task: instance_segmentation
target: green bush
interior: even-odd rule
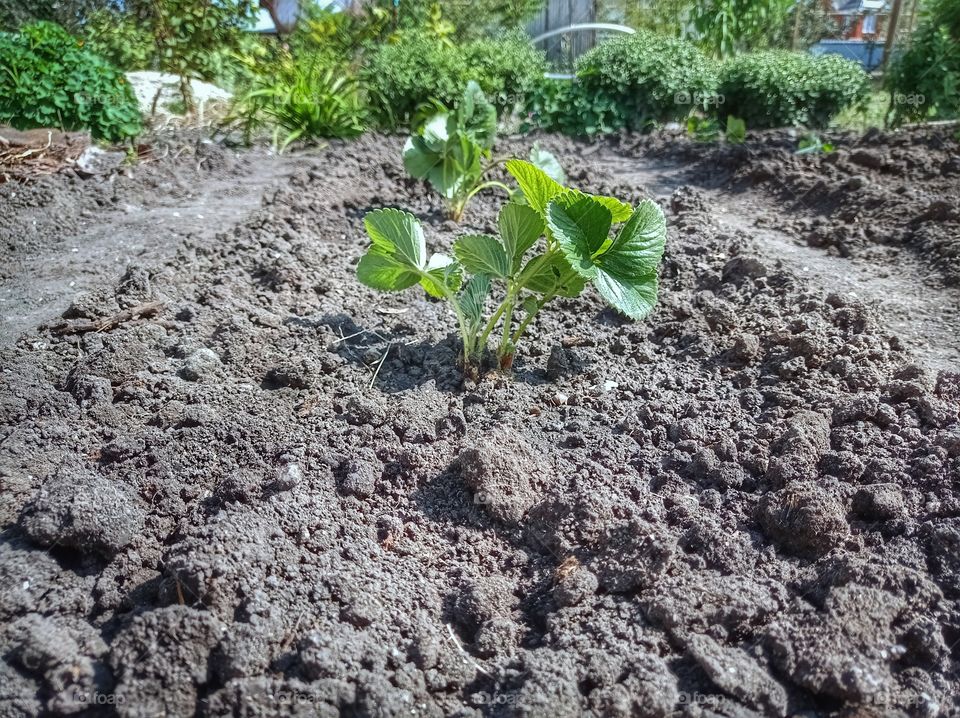
[[[269,65],[270,71],[258,75],[253,81],[250,90],[237,98],[225,123],[240,129],[248,143],[260,130],[271,129],[274,133],[274,142],[281,150],[294,141],[299,140],[308,142],[323,138],[347,138],[359,136],[365,130],[366,110],[357,81],[344,67],[327,65],[321,55],[294,60],[289,54],[283,54]]]
[[[741,55],[724,62],[720,70],[721,79],[719,91],[724,100],[720,112],[743,118],[749,128],[765,128],[801,125],[822,129],[842,110],[866,99],[870,91],[869,78],[858,63],[833,55],[814,56],[795,52],[773,50]]]
[[[57,127],[69,131],[88,129],[94,138],[117,141],[136,136],[142,127],[137,100],[122,74],[102,58],[87,49],[61,27],[47,21],[25,26],[16,34],[0,33],[0,124],[8,124],[18,129]]]
[[[926,6],[926,12],[919,27],[914,34],[908,49],[893,62],[885,84],[891,93],[890,122],[896,126],[906,120],[954,118],[960,115],[960,4],[953,0],[935,0]]]
[[[605,42],[587,53],[577,63],[576,72],[580,88],[603,112],[602,121],[593,124],[607,128],[639,130],[647,129],[655,123],[683,119],[688,115],[693,105],[710,102],[716,87],[717,78],[711,63],[704,54],[691,43],[642,30],[633,35]]]
[[[544,56],[523,39],[511,37],[500,40],[479,40],[453,45],[442,43],[435,38],[418,33],[403,33],[398,43],[379,46],[372,53],[362,76],[369,89],[372,109],[382,126],[392,128],[408,125],[422,106],[438,102],[447,106],[454,105],[470,80],[476,81],[501,115],[520,102],[546,69]]]
[[[558,132],[574,136],[605,134],[614,132],[617,128],[608,123],[618,115],[616,103],[607,96],[590,97],[579,82],[546,78],[540,78],[528,92],[524,108],[527,116],[521,130],[525,131],[536,128],[551,132]]]

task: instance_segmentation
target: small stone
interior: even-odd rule
[[[200,381],[214,376],[222,365],[219,357],[211,350],[207,348],[202,348],[195,351],[188,356],[180,373],[183,378],[189,381]]]
[[[376,484],[382,470],[375,456],[371,455],[351,458],[342,463],[340,467],[340,478],[338,483],[339,489],[342,494],[355,496],[359,498],[368,498],[376,492]]]
[[[733,360],[743,363],[748,363],[754,360],[760,354],[760,342],[757,336],[750,334],[741,334],[736,337],[733,347],[730,351],[730,355]]]
[[[290,490],[296,487],[302,481],[303,477],[301,466],[297,463],[290,463],[281,468],[277,473],[274,483],[275,488],[284,491]]]

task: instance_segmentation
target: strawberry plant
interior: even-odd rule
[[[421,131],[408,139],[403,150],[404,166],[413,177],[427,180],[445,199],[450,217],[459,222],[468,203],[477,194],[485,189],[498,188],[512,195],[515,190],[501,181],[487,178],[501,164],[491,160],[491,151],[496,137],[497,121],[495,108],[487,100],[478,84],[470,81],[456,110],[440,112],[426,122]],[[535,145],[530,160],[556,178],[561,178],[563,172],[556,157]]]
[[[397,209],[379,209],[366,214],[364,224],[372,245],[357,265],[357,278],[368,287],[386,291],[399,291],[419,285],[431,296],[448,301],[458,321],[465,371],[474,372],[480,367],[491,335],[499,328],[500,338],[496,353],[500,369],[510,370],[518,342],[543,307],[556,297],[577,297],[589,281],[613,308],[636,321],[645,318],[655,306],[658,286],[657,269],[664,251],[666,230],[663,212],[656,203],[646,199],[635,208],[615,198],[592,195],[564,187],[532,163],[514,159],[505,164],[522,192],[502,207],[498,219],[499,236],[467,233],[453,243],[453,257],[438,253],[428,257],[423,230],[415,216]],[[494,294],[499,302],[491,313],[485,314],[488,300]],[[621,225],[611,237],[612,225]]]
[[[802,136],[798,143],[798,148],[795,153],[796,155],[819,154],[828,154],[834,152],[834,147],[832,143],[822,141],[818,135],[814,133],[807,133]]]

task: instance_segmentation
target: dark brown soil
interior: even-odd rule
[[[664,201],[670,226],[660,307],[646,323],[625,322],[590,292],[546,309],[516,359],[515,374],[465,383],[456,369],[457,342],[447,308],[418,294],[382,295],[358,285],[352,271],[366,244],[360,220],[369,209],[395,205],[422,217],[431,249],[447,248],[458,231],[492,230],[500,199],[490,195],[470,207],[462,229],[444,221],[437,198],[403,174],[396,138],[367,137],[300,162],[285,187],[265,193],[261,210],[218,233],[179,239],[169,260],[130,267],[121,280],[74,300],[67,317],[97,319],[149,301],[164,301],[161,313],[105,331],[66,335],[33,330],[0,352],[0,520],[5,528],[0,550],[0,715],[243,716],[938,716],[960,712],[960,382],[954,289],[957,175],[947,171],[957,145],[919,133],[875,138],[870,148],[889,163],[860,170],[882,203],[837,188],[856,164],[852,139],[835,158],[795,158],[783,137],[760,138],[744,148],[707,148],[674,139],[625,139],[590,147],[547,136],[576,186],[637,200],[649,195]],[[67,211],[55,184],[18,209],[19,222]],[[818,178],[827,184],[798,205],[785,198]],[[839,220],[852,207],[861,209],[853,229]],[[893,214],[887,201],[919,196]],[[529,139],[503,148],[525,154]]]

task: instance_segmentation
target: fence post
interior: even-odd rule
[[[902,0],[894,0],[888,24],[881,66],[883,72],[886,72],[889,59],[895,44],[895,40],[900,13]]]

